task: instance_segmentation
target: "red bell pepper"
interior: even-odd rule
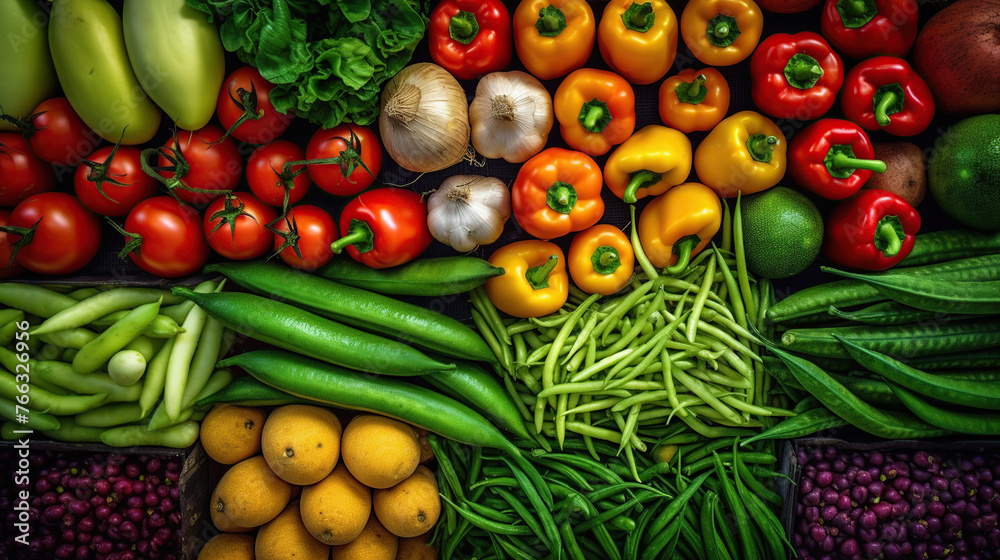
[[[340,239],[332,243],[331,248],[337,255],[345,248],[351,258],[372,268],[383,269],[406,263],[423,253],[433,240],[427,224],[427,206],[421,195],[408,189],[392,187],[386,187],[364,191],[345,205],[339,218]]]
[[[827,199],[840,200],[857,193],[869,179],[873,170],[880,173],[886,171],[886,163],[874,159],[874,148],[867,134],[857,124],[841,119],[826,118],[814,122],[792,137],[789,148],[788,171],[793,180],[802,188]]]
[[[443,67],[460,80],[476,79],[488,73],[505,69],[511,61],[513,50],[511,16],[501,0],[442,0],[431,14],[428,31],[431,56],[434,62]]]
[[[772,35],[759,44],[751,58],[752,97],[757,106],[764,112],[774,117],[802,120],[815,120],[831,109],[844,80],[842,60],[819,34],[808,32],[801,32],[793,35],[782,33]]]
[[[933,95],[928,85],[903,58],[880,56],[858,63],[847,75],[841,105],[845,117],[857,123],[867,130],[881,130],[897,136],[910,136],[922,133],[930,124],[935,114],[935,105]]]
[[[879,271],[889,269],[905,258],[913,248],[915,237],[921,226],[921,218],[915,209],[901,197],[880,189],[865,189],[835,206],[827,219],[823,244],[823,253],[828,259],[837,264],[862,270]]]
[[[862,59],[877,55],[905,56],[913,46],[918,32],[918,0],[825,0],[821,21],[821,33],[843,55],[857,59]]]

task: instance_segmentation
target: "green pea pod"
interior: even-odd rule
[[[163,429],[150,431],[144,425],[130,425],[113,428],[104,431],[101,435],[101,440],[104,444],[115,447],[129,447],[143,445],[149,445],[176,448],[185,448],[196,443],[199,433],[199,423],[189,420]]]
[[[142,305],[136,308],[102,333],[98,337],[84,345],[73,359],[73,369],[79,373],[89,373],[97,370],[117,352],[137,338],[159,313],[160,301]]]
[[[959,433],[988,436],[1000,436],[1000,414],[981,411],[946,409],[935,405],[929,402],[916,393],[908,390],[892,382],[888,382],[890,387],[893,392],[905,406],[919,418],[930,424]]]
[[[88,126],[108,141],[130,145],[141,144],[151,140],[159,128],[162,112],[146,95],[130,64],[125,44],[121,17],[106,0],[54,0],[49,23],[49,43],[54,65],[65,95],[76,112]]]
[[[30,116],[39,103],[55,94],[58,84],[49,49],[49,42],[45,15],[33,0],[6,0],[0,4],[0,77],[0,107],[6,115],[23,118]],[[15,126],[0,119],[0,130],[16,130]]]
[[[139,421],[144,417],[140,406],[136,401],[126,403],[111,403],[77,414],[74,419],[78,426],[107,428]]]
[[[32,409],[57,415],[74,415],[107,402],[108,394],[104,393],[93,395],[57,395],[26,383],[20,383],[14,375],[4,371],[0,371],[0,397],[15,400],[20,396],[27,394],[28,404]]]
[[[132,67],[146,93],[167,115],[177,127],[186,130],[197,130],[205,126],[214,114],[225,73],[225,55],[218,31],[203,13],[188,5],[185,0],[125,0],[122,12],[125,44]]]

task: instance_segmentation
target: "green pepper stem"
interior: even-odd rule
[[[861,17],[866,13],[867,9],[864,0],[850,0],[852,1],[843,2],[844,11],[850,16],[855,17]]]
[[[887,168],[885,163],[879,160],[861,159],[850,157],[843,153],[838,153],[833,157],[831,165],[836,168],[847,169],[859,169],[868,170],[880,173],[885,172]]]
[[[707,76],[704,74],[700,74],[690,83],[687,93],[690,97],[697,97],[700,93],[703,86],[707,80]]]
[[[605,267],[609,267],[615,263],[620,261],[617,252],[613,248],[606,247],[611,250],[602,251],[598,259],[599,266]]]
[[[659,182],[662,177],[662,174],[644,169],[633,174],[629,183],[626,187],[622,197],[623,201],[629,204],[636,203],[636,192],[645,184]]]
[[[797,66],[792,69],[793,76],[800,81],[806,82],[822,76],[823,72],[822,68],[817,64],[807,66]]]
[[[595,128],[598,122],[604,115],[604,108],[596,105],[589,108],[583,121],[583,127],[589,130]]]
[[[479,26],[474,14],[463,10],[452,16],[449,22],[449,34],[452,39],[463,44],[469,44],[478,34],[479,30]]]
[[[353,219],[348,230],[348,234],[334,241],[331,245],[331,249],[334,254],[340,254],[347,246],[352,245],[362,253],[366,252],[372,248],[374,234],[368,224],[362,220]]]
[[[647,3],[640,5],[632,4],[637,8],[629,10],[631,13],[629,20],[634,28],[643,28],[648,26],[647,21],[648,16],[652,13],[652,8],[651,3]]]
[[[558,256],[553,254],[549,256],[545,263],[541,265],[529,268],[525,273],[525,277],[529,284],[534,289],[543,289],[548,287],[548,279],[550,274],[558,263]]]
[[[775,136],[770,135],[765,137],[759,136],[749,141],[747,145],[751,155],[756,161],[763,161],[767,156],[767,154],[771,147],[777,144],[778,140]]]
[[[675,276],[679,274],[685,270],[690,262],[691,254],[698,242],[697,238],[690,237],[682,240],[673,247],[678,256],[677,262],[673,265],[665,268],[663,271],[666,275]]]
[[[890,118],[887,112],[895,104],[898,99],[897,93],[890,90],[883,95],[875,108],[875,118],[880,127],[884,127],[890,124]]]
[[[728,24],[723,22],[716,26],[712,31],[713,35],[718,38],[724,38],[728,36],[730,28]]]
[[[886,244],[885,248],[881,251],[884,256],[890,258],[896,256],[902,248],[902,243],[903,239],[899,236],[894,224],[887,220],[882,220],[879,224],[875,233],[875,237]]]

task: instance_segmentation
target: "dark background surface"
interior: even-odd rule
[[[92,263],[71,277],[22,277],[49,282],[76,282],[153,283],[167,285],[196,283],[202,276],[179,279],[160,279],[146,273],[127,259],[118,258],[118,253],[124,245],[124,239],[106,224],[101,250]],[[401,168],[386,155],[375,188],[381,184],[406,185],[419,193],[426,193],[438,187],[445,178],[459,174],[472,174],[496,177],[510,185],[521,165],[499,160],[479,160],[478,165],[463,161],[442,171],[421,175]],[[819,32],[821,5],[800,14],[780,14],[764,11],[764,29],[761,40],[775,33]],[[756,110],[751,98],[748,56],[742,63],[717,68],[728,81],[731,91],[730,115],[745,109]],[[657,97],[661,80],[649,85],[633,86],[636,98],[636,131],[649,124],[661,124],[657,109]],[[906,138],[895,137],[880,131],[868,132],[872,142],[913,141],[929,155],[936,139],[956,119],[939,114],[923,134]],[[821,255],[805,272],[790,279],[775,281],[778,298],[800,288],[832,278],[818,270],[826,262]],[[959,225],[943,214],[934,199],[929,194],[919,208],[923,221],[922,232],[951,228]],[[629,222],[628,206],[606,189],[604,193],[606,208],[602,222],[626,228]],[[313,186],[301,203],[318,205],[330,211],[336,217],[348,198],[332,196]],[[511,216],[501,237],[493,244],[479,248],[473,254],[486,258],[501,245],[528,237]],[[468,318],[468,305],[461,296],[441,301],[413,299],[460,318]],[[297,117],[284,137],[304,146],[318,126]],[[686,68],[702,68],[707,66],[694,58],[679,35],[677,57],[668,77]],[[771,119],[776,121],[788,140],[811,121],[800,121]],[[920,26],[947,3],[938,1],[920,3]],[[454,250],[435,241],[424,256],[442,256],[458,254]],[[413,62],[431,61],[426,36],[414,53]],[[159,133],[146,147],[161,146],[172,134],[168,124],[164,124]],[[546,147],[567,147],[560,136],[558,122],[555,122]],[[61,190],[72,192],[72,169],[60,168]],[[587,67],[609,69],[595,45]],[[460,81],[470,102],[473,98],[477,80]],[[678,25],[686,1],[672,0],[670,4],[675,13]],[[825,215],[831,207],[832,202],[809,195]],[[706,135],[706,131],[688,134],[694,149]],[[230,54],[227,60],[227,74],[243,64]],[[598,22],[603,12],[605,2],[590,2]],[[255,146],[241,143],[240,148],[245,163]],[[551,240],[566,249],[573,235]],[[515,54],[508,70],[525,70]],[[553,94],[561,79],[542,81]],[[825,117],[842,118],[838,102]],[[858,61],[843,57],[845,75]],[[506,4],[512,15],[518,3],[508,0]],[[607,155],[593,158],[603,168]],[[239,190],[248,191],[244,174]],[[688,181],[698,181],[692,167]],[[787,178],[778,184],[795,187]],[[639,201],[637,210],[641,210],[648,199]],[[377,133],[378,122],[371,125]],[[220,258],[213,254],[210,261]]]

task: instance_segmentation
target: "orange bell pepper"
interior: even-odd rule
[[[515,10],[513,17],[514,43],[518,57],[530,73],[541,80],[548,80],[564,76],[586,64],[593,50],[596,31],[596,21],[592,10],[587,0],[522,0]]]
[[[568,300],[569,280],[566,270],[564,253],[556,244],[539,240],[524,240],[511,243],[499,248],[488,258],[491,265],[505,269],[504,274],[490,279],[484,285],[487,296],[500,311],[519,318],[539,317],[558,311]]]
[[[568,256],[569,273],[574,283],[584,292],[591,294],[611,295],[621,290],[632,279],[635,266],[635,258],[632,246],[627,236],[618,228],[608,224],[598,224],[576,234],[570,246]]]
[[[572,148],[593,156],[599,156],[608,152],[613,145],[620,144],[633,134],[635,123],[635,96],[631,85],[619,75],[605,70],[585,68],[576,70],[569,74],[558,87],[553,98],[554,115],[559,124],[563,140]]]
[[[597,30],[598,44],[601,55],[611,68],[634,84],[650,84],[664,77],[672,66],[676,55],[678,31],[676,17],[670,5],[664,0],[649,0],[644,3],[637,3],[632,0],[611,0],[606,6]]]
[[[669,275],[675,275],[685,270],[691,257],[696,255],[706,247],[721,226],[722,208],[719,196],[711,188],[699,183],[685,183],[675,187],[649,202],[640,215],[637,225],[640,243],[651,264],[659,268],[665,268],[664,272]]]
[[[730,102],[730,89],[727,81],[717,69],[709,67],[700,70],[688,69],[666,79],[659,88],[658,107],[660,118],[667,126],[686,133],[709,130],[716,126],[727,114]]]
[[[681,16],[681,33],[686,44],[696,58],[707,65],[716,66],[725,66],[737,64],[752,54],[757,45],[763,30],[763,13],[753,0],[690,0],[686,5]]]
[[[522,165],[514,182],[511,193],[512,207],[516,222],[529,234],[537,238],[547,240],[585,229],[597,223],[603,215],[605,206],[601,194],[603,183],[601,169],[595,161],[584,153],[554,147],[545,150],[534,156]]]
[[[641,198],[662,194],[672,187],[687,180],[692,164],[692,149],[690,141],[682,132],[660,125],[647,125],[627,139],[609,156],[604,169],[605,180],[610,190],[625,202],[630,204]]]

